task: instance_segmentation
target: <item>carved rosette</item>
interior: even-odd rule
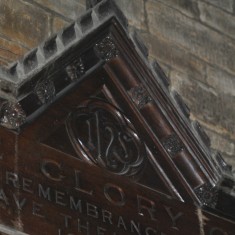
[[[167,151],[169,153],[173,156],[180,152],[181,151],[182,151],[184,147],[183,144],[176,134],[173,134],[164,139],[162,143],[164,147]]]
[[[71,80],[72,81],[76,80],[82,76],[85,72],[85,69],[84,64],[81,58],[80,58],[76,60],[72,63],[66,67],[66,72],[68,76]]]
[[[144,157],[145,159],[145,147],[127,118],[116,108],[108,102],[94,99],[96,100],[89,100],[79,107],[72,113],[69,116],[66,123],[68,135],[75,150],[80,157],[91,164],[97,165],[119,175],[125,175],[134,178],[138,178],[138,177],[144,168],[145,164]]]
[[[19,103],[9,103],[7,102],[3,104],[1,108],[1,124],[6,127],[10,129],[18,129],[21,125],[25,123],[26,117],[26,115]]]
[[[118,56],[119,56],[119,52],[111,36],[107,36],[102,40],[100,42],[96,44],[94,48],[99,57],[100,57],[106,61],[108,61]]]
[[[52,101],[54,99],[55,95],[55,87],[53,81],[49,79],[42,79],[44,80],[39,80],[35,88],[35,92],[37,95],[42,104],[48,103]]]
[[[130,89],[128,92],[132,100],[136,105],[139,108],[137,109],[142,109],[145,105],[152,101],[152,99],[147,90],[141,85],[137,86],[136,86]]]
[[[199,199],[203,205],[208,206],[214,208],[216,206],[218,199],[218,190],[214,187],[208,184],[205,184],[199,187],[194,190]]]

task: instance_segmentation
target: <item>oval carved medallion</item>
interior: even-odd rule
[[[70,114],[66,123],[68,135],[77,154],[84,160],[92,164],[94,164],[107,169],[115,174],[131,176],[136,176],[143,170],[144,166],[145,147],[144,146],[130,122],[119,110],[109,103],[97,99],[85,101],[83,106],[78,107],[75,111]]]

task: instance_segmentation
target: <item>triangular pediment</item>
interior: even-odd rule
[[[226,197],[229,202],[234,202],[232,190],[235,184],[229,167],[219,154],[212,156],[209,139],[199,123],[189,120],[190,111],[177,93],[169,88],[169,81],[157,62],[149,62],[147,49],[136,33],[128,33],[127,21],[113,1],[89,1],[91,8],[78,20],[28,54],[7,71],[2,71],[4,88],[1,92],[2,105],[0,134],[4,136],[3,149],[9,157],[4,161],[3,179],[19,197],[11,199],[21,210],[26,203],[19,195],[38,193],[39,198],[49,201],[54,201],[53,208],[49,209],[50,216],[55,205],[67,207],[62,191],[55,191],[63,186],[66,195],[77,190],[85,201],[86,197],[93,202],[93,192],[98,192],[105,178],[104,195],[111,205],[124,206],[124,191],[112,182],[125,182],[134,190],[145,189],[178,203],[194,204],[199,208],[204,207],[213,212],[218,211],[230,218],[234,217],[234,206],[227,205],[220,197]],[[74,198],[70,196],[68,206],[78,209],[79,204],[75,205]],[[0,196],[6,203],[7,194],[3,190]],[[37,208],[32,211],[42,217],[38,203]],[[165,206],[165,212],[173,216],[170,207]],[[176,225],[171,225],[171,231],[175,231]],[[145,203],[149,204],[153,201],[145,199]],[[85,180],[81,182],[81,176],[85,175]],[[35,179],[45,183],[34,183]],[[150,208],[143,204],[142,209]],[[152,212],[146,210],[151,218]],[[96,178],[98,187],[94,187]],[[14,148],[8,151],[10,145]],[[106,220],[112,220],[106,215]],[[12,217],[6,213],[5,217]]]

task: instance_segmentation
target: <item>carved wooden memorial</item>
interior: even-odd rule
[[[149,63],[147,59],[147,50],[136,34],[128,34],[126,19],[112,0],[88,1],[89,10],[75,22],[28,54],[8,70],[1,70],[1,113],[0,142],[1,146],[0,163],[0,231],[4,234],[56,235],[179,235],[235,235],[235,182],[230,168],[219,154],[212,156],[209,139],[198,123],[189,121],[189,110],[177,93],[168,89],[169,82],[157,62]]]

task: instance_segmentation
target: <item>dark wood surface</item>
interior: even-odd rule
[[[200,230],[204,227],[207,234],[224,234],[233,235],[235,227],[235,223],[220,216],[204,211],[190,203],[183,203],[179,201],[125,177],[115,175],[96,166],[91,165],[62,152],[43,144],[35,144],[34,140],[16,136],[18,148],[18,169],[11,166],[11,160],[16,160],[16,156],[11,159],[11,155],[4,155],[2,169],[2,188],[8,204],[2,198],[1,217],[5,225],[28,234],[61,234],[166,234],[201,234]],[[35,133],[46,133],[44,129],[40,128]],[[85,224],[89,228],[89,232],[84,228]],[[51,130],[55,129],[51,125]]]
[[[93,73],[66,95],[55,103],[34,122],[23,129],[19,134],[0,128],[2,152],[1,169],[1,182],[2,186],[1,203],[1,217],[5,224],[18,230],[22,230],[26,233],[35,235],[40,234],[62,235],[75,234],[163,234],[192,234],[200,234],[201,226],[205,227],[206,234],[225,234],[232,235],[235,228],[234,222],[228,220],[206,212],[197,207],[191,202],[185,203],[181,202],[163,181],[160,174],[152,164],[151,158],[161,156],[146,151],[140,150],[148,139],[143,137],[141,130],[143,123],[139,120],[130,118],[132,114],[125,99],[119,99],[121,92],[111,90],[113,85],[104,69],[99,69]],[[137,143],[139,150],[145,159],[141,164],[142,169],[133,171],[133,176],[123,175],[119,168],[112,173],[113,168],[109,165],[105,166],[97,161],[97,127],[93,116],[98,109],[100,124],[104,132],[105,124],[115,133],[119,131],[127,132],[126,128],[130,128],[140,138],[135,144],[131,141],[125,143],[127,152],[138,163],[132,153],[137,153],[135,149]],[[109,135],[105,136],[101,129],[102,152],[104,156],[110,143],[110,131],[105,130]],[[117,147],[122,148],[121,144],[115,138],[114,145],[109,152],[114,153]],[[85,153],[82,154],[82,149],[77,140],[82,140]],[[90,148],[93,143],[95,150],[89,156]],[[91,130],[87,122],[87,117],[91,118]],[[130,120],[122,127],[122,122],[127,122],[127,115]],[[120,115],[116,120],[112,115]],[[84,108],[90,107],[90,113]],[[83,119],[79,119],[80,111],[82,115]],[[92,138],[92,142],[90,146],[88,141]],[[120,62],[116,60],[114,64]],[[85,224],[89,231],[85,229]]]

